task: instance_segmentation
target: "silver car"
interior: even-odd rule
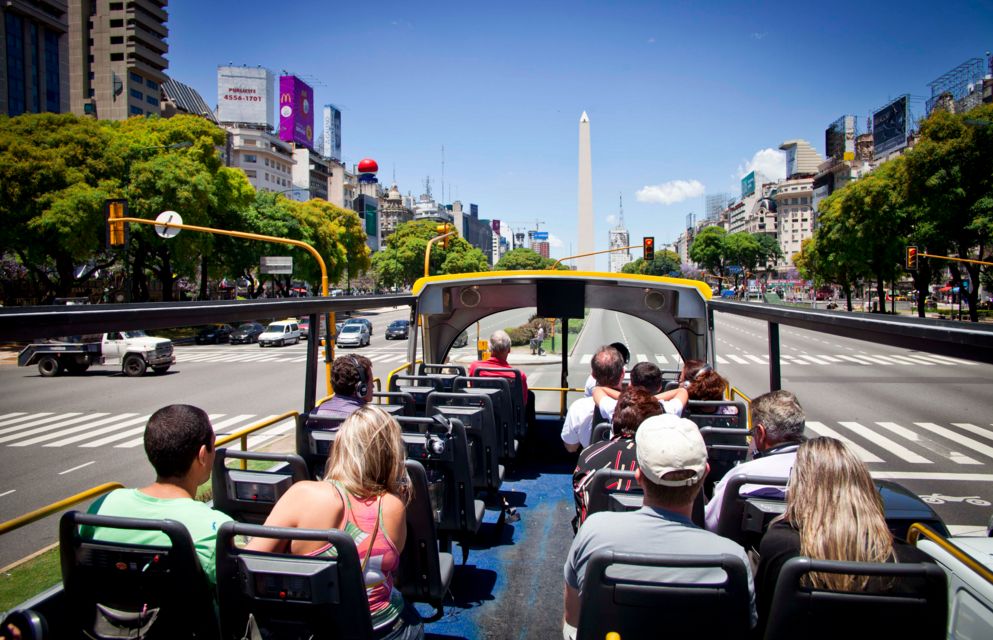
[[[365,325],[357,323],[351,324],[346,323],[341,329],[336,338],[336,345],[341,347],[348,346],[361,347],[370,344],[370,335],[369,330]]]

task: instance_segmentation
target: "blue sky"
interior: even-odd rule
[[[553,256],[567,255],[576,245],[578,120],[585,109],[591,121],[596,248],[604,248],[623,194],[625,222],[636,244],[642,235],[654,235],[658,244],[674,240],[684,226],[687,212],[703,213],[703,193],[738,192],[740,175],[755,162],[776,164],[774,150],[786,139],[805,138],[823,155],[824,129],[842,114],[856,114],[862,131],[868,114],[900,94],[910,94],[913,115],[923,116],[932,79],[993,47],[993,2],[835,2],[803,3],[547,2],[453,3],[292,1],[173,0],[169,5],[169,75],[196,88],[212,106],[217,103],[216,66],[229,63],[262,66],[315,79],[315,104],[333,103],[342,107],[343,156],[349,166],[365,156],[379,161],[381,182],[391,182],[394,169],[400,190],[418,195],[430,174],[435,196],[441,197],[442,145],[445,149],[445,199],[479,204],[481,217],[501,219],[518,228],[537,218],[553,236]]]

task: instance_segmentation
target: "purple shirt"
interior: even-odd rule
[[[345,419],[365,404],[364,400],[358,397],[354,396],[334,395],[331,399],[323,403],[316,411],[316,415],[336,417]]]

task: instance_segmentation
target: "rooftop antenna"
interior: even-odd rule
[[[445,149],[444,144],[441,147],[441,196],[442,204],[445,204]]]
[[[621,192],[619,195],[619,227],[624,228],[624,223],[623,202],[623,196]]]
[[[396,184],[396,180],[395,161],[393,164],[392,177],[392,181],[394,185]]]

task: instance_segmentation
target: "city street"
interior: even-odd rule
[[[94,367],[84,375],[41,378],[35,368],[18,368],[11,363],[0,365],[0,459],[0,520],[5,520],[111,479],[133,487],[153,479],[142,449],[142,430],[149,414],[165,404],[179,402],[197,405],[209,413],[218,434],[229,433],[270,416],[302,407],[306,342],[288,347],[260,349],[257,345],[176,346],[177,363],[167,375],[126,378],[110,367]],[[896,480],[921,495],[933,496],[937,511],[956,532],[983,530],[993,510],[993,410],[993,366],[782,327],[782,386],[797,393],[808,415],[808,434],[838,437],[850,442],[877,477]],[[600,345],[620,340],[630,347],[633,363],[649,360],[670,371],[681,366],[674,349],[652,328],[641,320],[593,309],[581,334],[570,343],[570,387],[582,387],[593,354]],[[766,325],[746,318],[717,314],[717,369],[748,397],[764,392],[768,383]],[[407,307],[365,313],[375,326],[370,347],[336,350],[369,356],[380,379],[407,360],[407,340],[385,341],[385,329],[390,321],[410,317]],[[0,556],[1,567],[56,540],[54,517],[6,536]],[[515,348],[511,358],[527,373],[530,387],[560,385],[560,354],[533,357],[527,346]],[[525,323],[533,310],[519,309],[480,321],[479,335]],[[450,360],[466,364],[475,358],[476,328],[469,329],[469,344],[452,352]],[[292,433],[293,421],[286,421],[250,441],[252,447]],[[539,410],[557,410],[558,394],[539,394]],[[324,395],[323,370],[318,377],[318,397]]]

